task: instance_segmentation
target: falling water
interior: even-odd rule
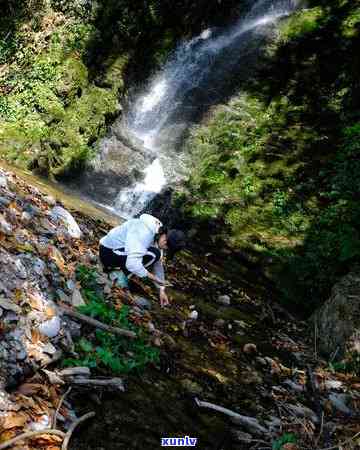
[[[226,84],[241,73],[246,74],[249,59],[256,51],[279,19],[290,14],[298,5],[297,0],[260,0],[252,8],[250,12],[227,30],[207,29],[190,41],[181,43],[159,73],[155,74],[145,90],[137,95],[125,116],[114,125],[113,129],[116,136],[125,136],[131,146],[141,148],[148,164],[143,170],[142,179],[120,191],[116,198],[114,207],[122,217],[131,217],[143,209],[146,204],[168,184],[181,178],[182,153],[177,151],[177,147],[187,129],[200,113],[221,100],[222,91],[226,90]]]

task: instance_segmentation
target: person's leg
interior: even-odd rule
[[[126,254],[120,255],[113,252],[113,250],[106,247],[100,244],[99,250],[99,254],[100,260],[104,267],[104,271],[110,271],[116,268],[121,268],[121,270],[126,271]]]
[[[126,266],[126,262],[127,256],[124,249],[118,249],[117,252],[121,254],[114,253],[112,249],[100,245],[99,252],[100,259],[104,267],[105,272],[115,268],[120,268],[124,273],[127,277],[132,274],[127,270]],[[149,268],[157,261],[161,258],[161,251],[156,247],[149,247],[146,254],[144,255],[142,260],[144,267]]]

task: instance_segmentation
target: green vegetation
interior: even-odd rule
[[[91,340],[83,337],[79,339],[75,346],[78,358],[68,358],[63,361],[64,366],[72,366],[74,365],[85,366],[96,369],[102,372],[127,373],[133,370],[141,371],[149,363],[158,363],[159,359],[159,350],[150,346],[145,341],[146,336],[144,331],[129,322],[129,307],[123,304],[119,310],[105,300],[96,281],[96,271],[86,266],[79,266],[77,269],[77,278],[80,282],[82,287],[82,294],[87,304],[78,308],[81,313],[88,315],[110,325],[133,331],[137,333],[137,338],[133,339],[123,338],[104,331],[97,330]]]
[[[97,2],[83,2],[64,0],[36,0],[31,2],[8,0],[2,7],[2,15],[0,19],[0,157],[14,164],[34,169],[53,177],[74,176],[97,151],[97,143],[120,112],[119,100],[125,93],[128,80],[132,83],[141,82],[157,66],[163,62],[180,37],[194,32],[200,24],[215,18],[219,23],[229,14],[229,10],[216,2],[186,0],[175,5],[167,0],[154,0],[147,2],[132,2],[128,0],[105,0]],[[227,6],[239,2],[230,0]]]
[[[277,284],[284,300],[294,302],[309,312],[327,296],[332,286],[360,257],[360,208],[359,204],[360,154],[360,90],[358,81],[360,25],[356,19],[359,7],[346,0],[323,6],[314,0],[314,8],[299,12],[281,24],[279,36],[267,51],[267,61],[254,79],[242,88],[242,94],[235,97],[226,106],[220,106],[209,122],[194,129],[187,145],[193,165],[192,172],[184,193],[178,195],[177,204],[189,219],[212,226],[211,237],[215,243],[219,239],[234,250],[263,266],[265,274]],[[345,22],[353,31],[343,32]]]
[[[112,65],[106,74],[108,83],[106,88],[96,86],[91,82],[88,69],[83,61],[86,56],[88,42],[95,32],[94,26],[61,17],[51,12],[42,18],[40,40],[35,46],[28,46],[28,40],[35,38],[35,32],[26,26],[16,32],[17,46],[14,57],[5,68],[6,72],[0,81],[0,89],[5,90],[7,94],[0,99],[0,155],[11,162],[23,166],[35,167],[51,175],[62,175],[81,168],[94,152],[92,144],[105,133],[108,121],[118,113],[117,95],[122,85],[122,79],[111,79]],[[44,32],[43,27],[51,30],[51,34]]]
[[[295,435],[292,433],[285,433],[279,438],[275,441],[273,442],[272,446],[272,450],[282,450],[283,446],[288,443],[292,443],[295,444],[297,443],[297,439]]]

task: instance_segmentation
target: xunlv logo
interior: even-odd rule
[[[197,442],[197,438],[192,438],[188,436],[186,436],[182,438],[176,438],[170,437],[161,439],[161,446],[166,447],[172,446],[174,447],[191,446],[195,447]]]

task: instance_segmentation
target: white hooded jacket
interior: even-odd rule
[[[130,219],[121,225],[114,228],[105,236],[100,240],[100,244],[108,248],[112,249],[115,253],[127,255],[126,263],[126,267],[130,272],[135,274],[140,277],[145,277],[149,274],[142,262],[143,256],[147,253],[147,249],[155,244],[154,239],[162,224],[158,219],[148,214],[142,214],[139,219]],[[159,279],[164,280],[164,271],[161,259],[155,263],[153,267],[153,272]],[[119,249],[125,250],[119,253]]]

